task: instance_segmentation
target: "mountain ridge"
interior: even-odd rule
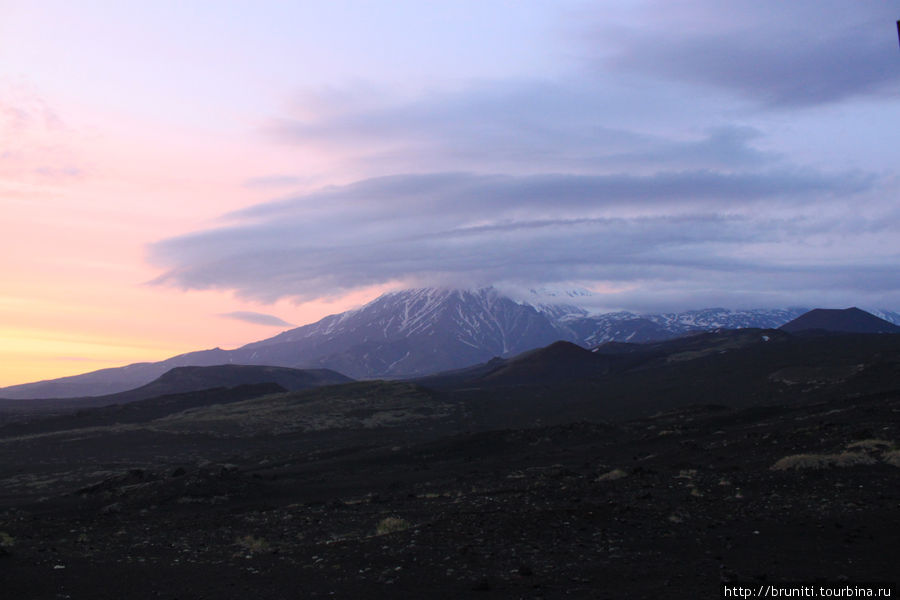
[[[512,356],[562,340],[588,348],[612,341],[638,343],[655,342],[709,329],[776,328],[806,312],[804,308],[733,310],[720,308],[644,315],[623,311],[592,316],[571,302],[588,296],[584,293],[537,294],[532,298],[515,300],[492,287],[473,290],[445,288],[422,288],[389,292],[359,308],[333,315],[230,350],[218,348],[187,353],[157,362],[138,363],[73,376],[0,388],[0,397],[12,399],[82,397],[118,393],[147,384],[174,367],[231,364],[258,365],[306,369],[326,368],[356,379],[416,377],[481,364],[496,356]],[[900,322],[900,314],[877,310],[882,315]],[[562,303],[546,304],[547,297]]]

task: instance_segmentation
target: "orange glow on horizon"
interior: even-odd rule
[[[260,325],[223,317],[225,313],[243,310],[273,314],[296,326],[312,323],[326,316],[355,308],[398,286],[386,284],[352,291],[344,295],[297,304],[288,298],[267,306],[238,301],[228,292],[181,292],[176,290],[146,286],[130,289],[124,294],[118,288],[106,291],[118,301],[98,305],[92,304],[100,295],[70,304],[52,299],[37,300],[0,296],[0,323],[34,321],[31,311],[42,313],[45,327],[0,326],[0,387],[58,378],[138,362],[158,361],[180,354],[217,347],[231,349],[272,336],[288,328]],[[151,319],[144,319],[137,306],[145,307],[156,304],[156,312]],[[178,315],[170,319],[159,315]]]

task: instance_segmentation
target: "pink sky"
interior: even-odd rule
[[[153,360],[204,347],[232,347],[277,333],[278,327],[256,325],[216,315],[237,311],[253,311],[275,314],[289,323],[301,324],[366,301],[374,292],[299,305],[288,301],[266,306],[237,299],[229,292],[186,292],[145,284],[160,273],[145,262],[145,245],[165,236],[187,232],[217,220],[223,213],[264,200],[273,190],[247,188],[242,181],[287,161],[291,152],[236,152],[237,141],[195,132],[157,132],[130,122],[103,119],[71,109],[57,109],[50,99],[32,99],[30,105],[17,104],[22,123],[15,127],[14,155],[2,163],[3,225],[0,296],[0,385],[8,385],[145,360]],[[55,115],[51,123],[43,113]]]
[[[563,278],[572,264],[610,308],[637,308],[814,304],[899,309],[897,184],[900,63],[892,8],[879,3],[762,0],[750,2],[623,0],[617,2],[470,0],[447,2],[342,0],[333,2],[88,2],[0,1],[0,387],[215,347],[231,348],[276,334],[285,327],[248,323],[223,314],[256,311],[297,326],[354,307],[403,282],[459,280],[489,283],[505,275],[524,285]],[[262,240],[265,252],[239,255],[222,271],[214,259],[244,239]],[[248,214],[229,220],[228,213],[281,199],[285,213]],[[380,183],[363,179],[395,175],[396,195],[376,201]],[[526,181],[545,187],[548,198],[519,202],[519,195]],[[285,292],[281,260],[296,273],[311,274]],[[294,231],[308,234],[309,257],[298,251]],[[168,270],[178,271],[167,286],[148,284]],[[560,215],[555,197],[566,197],[566,220],[546,225]],[[657,194],[660,185],[679,185],[683,195]],[[485,198],[441,196],[462,188]],[[421,185],[422,198],[403,194]],[[258,276],[240,270],[260,264]],[[487,182],[468,175],[500,176]]]
[[[145,284],[162,272],[145,261],[147,244],[210,225],[230,211],[319,186],[346,183],[373,172],[351,162],[356,150],[338,146],[305,148],[279,143],[266,133],[266,123],[276,115],[305,105],[308,116],[335,110],[334,104],[303,101],[308,94],[364,86],[375,78],[403,94],[437,78],[449,81],[529,68],[542,63],[538,53],[511,46],[486,61],[470,60],[490,45],[497,22],[526,33],[542,28],[540,9],[524,7],[514,19],[480,3],[454,3],[436,11],[405,1],[387,7],[367,2],[303,3],[198,3],[168,2],[76,3],[45,0],[0,3],[0,274],[0,386],[68,375],[210,347],[233,347],[278,333],[280,327],[258,325],[218,316],[237,311],[259,311],[298,325],[366,302],[391,285],[386,284],[299,304],[287,299],[268,305],[243,300],[228,291],[186,291]],[[250,180],[290,176],[291,185],[246,185]],[[462,37],[469,41],[452,54],[444,50]],[[445,44],[422,51],[424,40]]]

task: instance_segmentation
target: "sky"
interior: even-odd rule
[[[900,48],[897,37],[900,0],[640,0],[592,2],[561,0],[254,2],[0,0],[0,386],[63,376],[206,348],[238,346],[361,304],[388,290],[417,286],[571,286],[592,290],[589,309],[649,312],[721,306],[735,308],[806,306],[900,309]]]

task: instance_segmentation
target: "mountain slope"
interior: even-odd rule
[[[132,405],[130,411],[140,413],[136,405],[143,403],[153,406],[181,406],[188,407],[205,403],[201,396],[239,398],[256,389],[260,395],[277,391],[300,391],[314,388],[351,382],[351,379],[333,371],[322,369],[303,370],[280,367],[225,364],[213,366],[192,367],[176,367],[145,385],[118,393],[78,398],[33,400],[0,399],[0,413],[17,415],[67,409],[71,410],[99,407]]]
[[[77,375],[0,388],[0,397],[7,399],[53,398],[100,396],[126,391],[148,383],[174,368],[185,366],[211,366],[230,363],[230,356],[228,351],[217,348],[178,355],[162,361],[149,363],[135,363],[122,367],[108,368]]]
[[[602,375],[609,370],[608,362],[605,358],[570,342],[560,341],[543,348],[525,353],[516,357],[474,381],[475,385],[519,385],[529,383],[549,384],[554,383],[563,383],[578,379],[585,379]]]

